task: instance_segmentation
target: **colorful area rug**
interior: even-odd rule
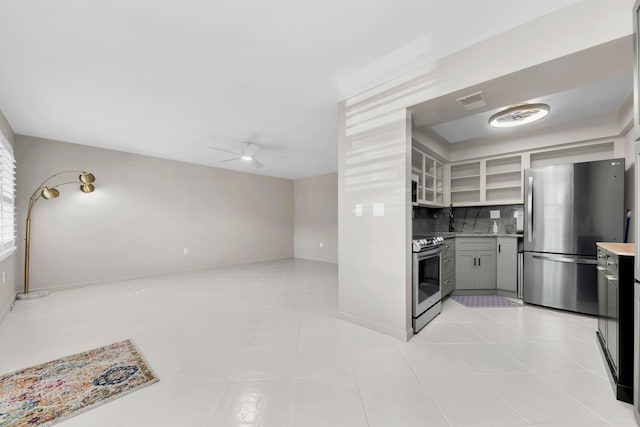
[[[455,295],[450,297],[457,302],[467,307],[522,307],[523,305],[508,298],[502,296],[492,295]]]
[[[45,363],[0,376],[0,427],[16,427],[49,426],[151,384],[159,380],[147,365],[131,341],[125,340],[110,345]]]

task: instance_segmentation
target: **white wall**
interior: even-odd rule
[[[295,258],[299,258],[334,263],[338,262],[338,217],[337,173],[323,175],[294,181],[294,250]]]
[[[406,340],[411,334],[411,274],[409,189],[411,130],[407,114],[408,107],[523,69],[632,34],[632,0],[605,2],[598,0],[584,0],[470,47],[428,66],[349,98],[339,105],[338,179],[339,183],[339,313],[341,317]],[[372,216],[373,204],[385,204],[385,216]],[[364,206],[363,216],[357,216],[357,205]]]
[[[96,283],[121,278],[293,257],[293,181],[256,175],[31,137],[17,136],[15,145],[18,168],[17,181],[19,232],[19,257],[22,262],[26,202],[39,183],[48,176],[61,170],[82,169],[93,172],[96,177],[96,192],[89,194],[82,194],[75,185],[64,186],[58,199],[38,201],[32,213],[30,289],[59,288],[71,285]],[[189,255],[183,255],[183,248],[189,248]]]
[[[0,324],[8,312],[15,295],[15,272],[17,259],[15,253],[0,262],[0,274],[5,273],[5,281],[4,285],[0,280]],[[11,127],[2,112],[0,110],[0,131],[8,140],[11,145],[14,146],[14,133]]]

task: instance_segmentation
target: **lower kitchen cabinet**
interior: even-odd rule
[[[634,281],[633,277],[634,267],[633,244],[607,243],[598,243],[597,267],[598,293],[598,329],[596,333],[600,347],[615,394],[618,400],[633,403],[633,346],[634,342],[633,329],[634,318],[633,295]]]
[[[505,237],[499,236],[497,240],[497,289],[506,296],[513,297],[517,296],[517,237]]]
[[[452,293],[454,289],[455,271],[455,238],[449,238],[444,241],[442,249],[442,258],[441,288],[442,298]]]
[[[496,289],[496,251],[495,238],[491,237],[476,237],[464,238],[461,237],[456,239],[455,274],[455,290],[465,290]]]

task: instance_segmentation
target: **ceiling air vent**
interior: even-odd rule
[[[486,100],[485,100],[483,92],[479,92],[463,97],[456,99],[466,110],[471,110],[486,106],[487,104]]]

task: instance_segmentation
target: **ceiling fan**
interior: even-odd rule
[[[228,159],[218,161],[220,162],[227,162],[231,161],[240,160],[251,162],[255,168],[262,168],[264,165],[255,159],[255,156],[261,148],[259,145],[249,142],[242,142],[240,148],[240,152],[235,152],[223,149],[213,146],[209,146],[211,149],[231,154],[238,156]]]

